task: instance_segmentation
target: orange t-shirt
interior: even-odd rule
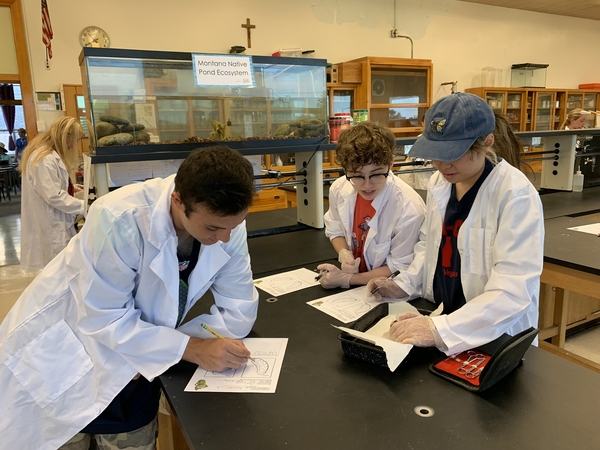
[[[369,224],[376,212],[372,205],[372,200],[365,200],[361,195],[357,195],[352,231],[352,251],[355,258],[361,258],[359,269],[360,272],[367,272],[367,267],[363,255],[364,245],[370,228]]]

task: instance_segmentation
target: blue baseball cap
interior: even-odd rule
[[[460,159],[471,147],[477,138],[488,135],[494,131],[495,125],[495,114],[486,101],[476,95],[465,93],[457,93],[442,98],[435,102],[425,115],[425,128],[423,133],[417,140],[409,152],[409,156],[418,158],[448,162]]]

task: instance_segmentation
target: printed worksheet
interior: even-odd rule
[[[600,236],[600,223],[594,223],[592,224],[586,225],[568,228],[570,230],[587,233],[597,235],[595,236]]]
[[[221,372],[209,371],[198,367],[184,391],[193,392],[268,393],[275,393],[288,340],[287,338],[246,338],[242,341],[251,353],[252,359],[246,364],[237,369],[232,369]]]
[[[369,311],[377,306],[380,302],[374,300],[369,298],[365,285],[361,287],[344,291],[340,293],[307,302],[308,305],[312,306],[333,317],[345,323],[351,322],[362,316]]]
[[[319,274],[305,268],[295,270],[281,273],[255,280],[254,281],[255,286],[268,293],[275,296],[286,294],[317,285],[320,283],[314,279]]]

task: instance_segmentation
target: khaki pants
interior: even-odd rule
[[[91,448],[102,450],[155,450],[157,434],[157,417],[147,425],[137,430],[125,433],[113,434],[99,434],[93,435],[96,446]],[[79,433],[57,450],[89,450],[92,439],[92,435],[88,434]]]

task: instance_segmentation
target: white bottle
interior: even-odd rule
[[[581,171],[579,166],[575,175],[574,173],[573,180],[573,184],[572,191],[575,192],[583,192],[584,176],[581,172]]]

